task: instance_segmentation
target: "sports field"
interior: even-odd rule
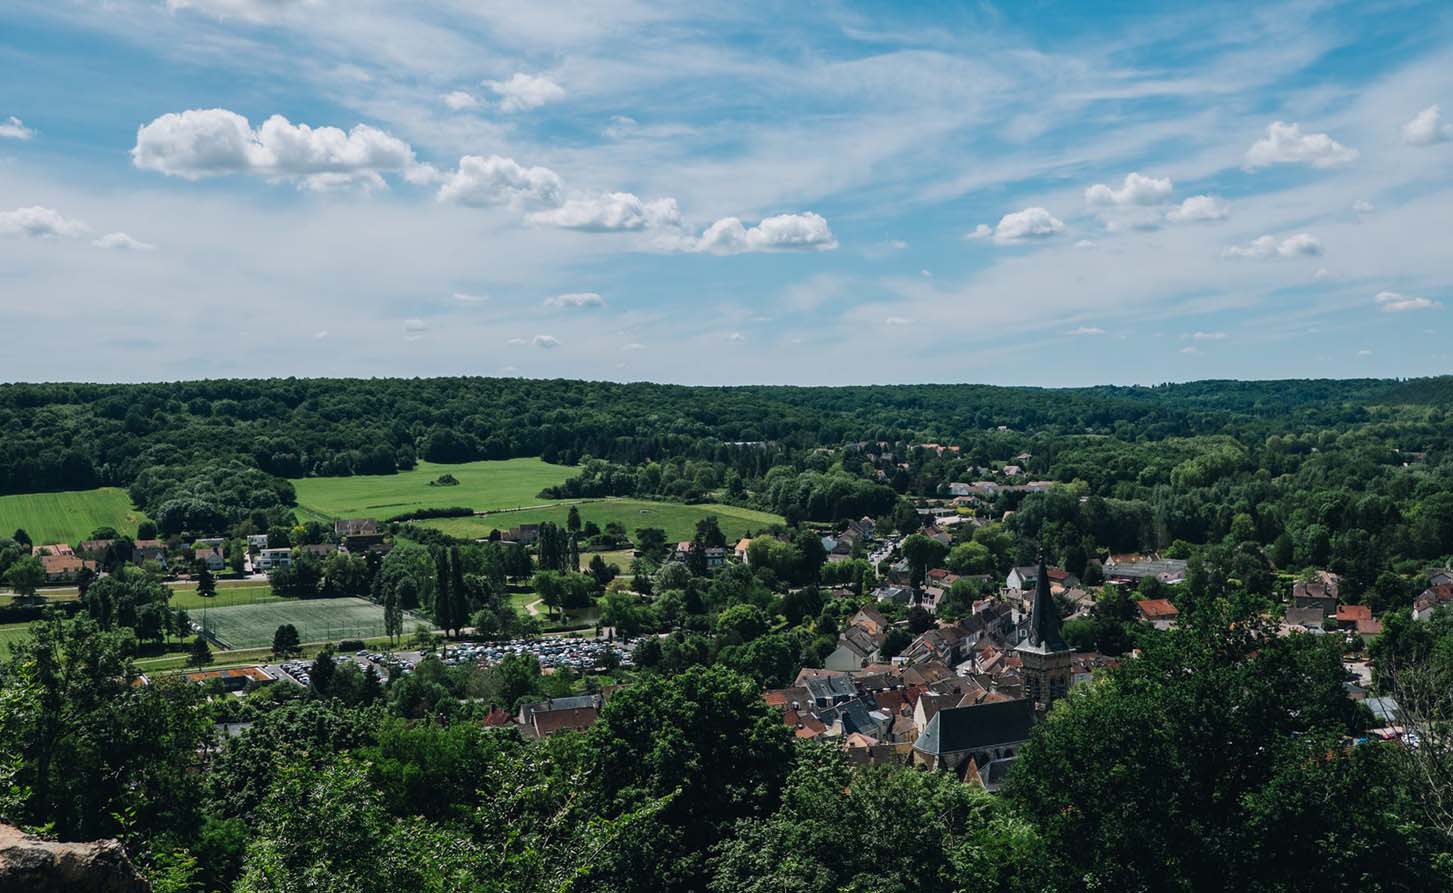
[[[715,504],[692,505],[627,499],[607,499],[576,504],[583,522],[593,521],[603,528],[610,521],[620,522],[631,536],[637,528],[656,527],[665,529],[669,541],[688,539],[694,534],[697,520],[714,514],[729,544],[749,530],[757,531],[769,525],[783,523],[783,518],[774,514],[727,505]],[[562,526],[566,524],[570,503],[464,518],[432,519],[421,523],[460,537],[477,538],[487,537],[492,529],[504,530],[522,524],[552,522]]]
[[[197,611],[204,607],[209,609],[266,602],[281,601],[282,597],[274,594],[269,583],[248,581],[235,584],[222,583],[218,584],[216,596],[202,598],[198,593],[195,585],[173,587],[170,603],[173,608],[186,609],[190,612]]]
[[[23,528],[36,544],[63,542],[72,544],[89,538],[94,529],[109,526],[126,535],[135,536],[138,524],[145,516],[134,507],[125,489],[108,487],[89,490],[0,496],[0,536],[9,536],[18,528]]]
[[[288,599],[216,608],[189,608],[192,622],[203,626],[221,642],[233,648],[269,647],[278,626],[290,623],[297,627],[302,642],[337,641],[344,639],[363,639],[385,635],[382,607],[360,598],[298,600]],[[404,619],[403,635],[411,635],[415,629],[428,624],[407,615]]]
[[[450,464],[420,462],[415,469],[397,474],[325,478],[294,479],[300,520],[327,520],[350,517],[371,517],[380,519],[418,509],[462,506],[481,511],[541,504],[538,494],[543,488],[561,483],[578,471],[570,467],[548,464],[537,458],[516,459]],[[461,482],[455,486],[430,486],[431,482],[447,472]]]

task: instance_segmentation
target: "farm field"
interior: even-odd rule
[[[277,626],[289,623],[297,626],[302,642],[335,641],[354,638],[365,639],[384,635],[383,608],[360,598],[303,599],[285,599],[219,608],[189,609],[193,623],[202,624],[220,641],[233,648],[270,647]],[[409,636],[419,627],[430,627],[427,623],[405,614],[402,635]]]
[[[145,517],[133,504],[128,493],[122,488],[107,487],[89,490],[0,496],[0,529],[5,537],[22,527],[36,544],[63,542],[72,544],[89,538],[94,529],[109,526],[134,537],[139,522]]]
[[[538,494],[543,488],[561,483],[576,472],[574,468],[548,464],[537,458],[517,458],[506,460],[488,460],[459,464],[420,462],[415,469],[393,475],[370,475],[346,477],[293,479],[298,505],[296,512],[300,520],[327,520],[343,517],[373,517],[379,519],[417,509],[463,506],[482,511],[540,504]],[[460,481],[458,486],[430,486],[430,482],[447,472]]]
[[[642,527],[657,527],[665,529],[669,541],[689,539],[694,534],[696,521],[709,515],[715,515],[728,541],[733,541],[748,531],[782,523],[784,519],[774,514],[722,504],[705,504],[693,505],[626,499],[606,499],[597,501],[573,503],[578,507],[583,522],[593,521],[602,527],[613,521],[623,524],[629,534]],[[550,522],[565,526],[571,502],[473,517],[433,519],[420,523],[459,537],[484,538],[494,529],[504,530],[517,525]]]

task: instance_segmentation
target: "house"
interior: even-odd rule
[[[1453,602],[1453,583],[1438,583],[1431,586],[1418,595],[1413,604],[1412,615],[1414,620],[1427,620],[1438,608]]]
[[[80,542],[77,552],[80,557],[95,559],[99,560],[104,557],[107,551],[116,541],[111,539],[101,539],[99,540],[88,540]]]
[[[1034,707],[1028,698],[941,709],[931,718],[913,746],[913,760],[915,765],[935,770],[957,770],[969,759],[977,765],[986,765],[993,761],[1014,757],[1029,738],[1034,722]]]
[[[384,544],[384,534],[378,533],[371,534],[351,534],[343,537],[342,548],[351,554],[361,554],[367,552],[376,546]]]
[[[523,732],[527,737],[544,738],[562,731],[583,731],[591,726],[597,719],[603,700],[599,693],[551,699],[521,706],[518,717]]]
[[[223,689],[230,692],[243,690],[249,683],[256,685],[267,684],[277,681],[277,678],[258,665],[238,668],[203,671],[187,674],[185,678],[189,681],[201,685],[208,684],[215,680],[220,680]]]
[[[748,556],[748,552],[751,542],[750,538],[742,537],[735,546],[733,551],[736,559],[745,564],[750,564]]]
[[[1155,628],[1161,630],[1169,629],[1178,618],[1179,611],[1168,599],[1142,599],[1135,603],[1141,620],[1149,623]]]
[[[309,544],[301,546],[298,550],[300,554],[310,556],[321,561],[339,552],[339,546],[332,544]]]
[[[210,571],[220,571],[226,567],[226,560],[220,546],[209,546],[198,549],[193,549],[193,560],[202,564]]]
[[[503,533],[502,539],[508,541],[528,546],[534,544],[538,541],[540,524],[523,524],[516,527],[511,528]]]
[[[806,689],[808,705],[821,710],[857,697],[857,689],[851,677],[844,672],[804,667],[798,674],[793,687]]]
[[[166,566],[167,547],[164,542],[155,539],[139,540],[133,542],[133,560],[139,564],[149,561],[155,561],[164,567]]]
[[[290,568],[292,563],[292,550],[288,548],[267,548],[260,551],[257,559],[254,563],[255,569],[261,572],[268,572],[281,568]]]
[[[1026,590],[1034,588],[1037,580],[1037,566],[1023,566],[1021,567],[1013,567],[1006,577],[1005,588],[1013,590]]]
[[[69,544],[63,543],[49,544],[36,547],[33,551],[38,556],[48,555],[57,557],[76,558],[75,552]]]
[[[861,609],[849,619],[849,624],[853,626],[860,626],[866,629],[871,633],[876,635],[887,631],[889,623],[882,614],[872,607],[868,606]]]
[[[199,549],[208,548],[216,548],[220,550],[225,546],[226,538],[220,537],[196,538],[191,544],[194,551]]]
[[[832,670],[848,671],[860,669],[877,660],[879,655],[879,650],[886,639],[886,632],[880,628],[875,632],[864,626],[850,624],[841,634],[836,648],[824,661],[824,668]]]
[[[905,661],[911,664],[926,662],[941,662],[947,665],[957,664],[963,659],[965,647],[965,633],[957,624],[937,627],[927,630],[912,641],[904,650],[901,655]]]
[[[334,525],[335,535],[341,538],[350,536],[373,535],[380,533],[378,521],[370,518],[361,518],[357,519],[336,519]]]
[[[1336,613],[1338,597],[1338,577],[1328,574],[1331,580],[1309,581],[1298,581],[1293,584],[1292,595],[1292,608],[1314,608],[1321,610],[1324,619]]]
[[[268,547],[268,534],[251,534],[246,537],[247,546],[249,550],[260,550]]]
[[[1299,629],[1316,634],[1324,631],[1324,624],[1328,615],[1320,606],[1296,607],[1288,607],[1282,624],[1287,628]]]
[[[96,567],[96,561],[77,558],[74,554],[68,555],[55,555],[46,553],[39,556],[48,583],[56,583],[74,580],[83,568],[94,571]]]
[[[706,563],[708,568],[719,568],[724,566],[726,558],[726,550],[721,547],[707,547],[705,550]]]
[[[1006,476],[1018,476],[1023,474],[1023,470],[1019,465],[1009,464],[1002,467],[1002,473]]]
[[[875,590],[873,594],[876,600],[882,602],[894,602],[900,604],[908,604],[911,599],[913,593],[911,589],[905,586],[885,585]]]
[[[1336,620],[1339,627],[1362,636],[1376,636],[1382,632],[1382,622],[1373,619],[1370,606],[1360,605],[1339,605],[1336,612]]]

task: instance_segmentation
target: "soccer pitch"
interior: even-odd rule
[[[218,642],[231,648],[270,647],[278,625],[291,624],[297,628],[302,642],[320,642],[385,636],[382,607],[360,598],[333,598],[329,599],[284,600],[216,608],[192,609],[190,615],[193,622],[203,626]],[[431,628],[430,624],[406,614],[403,623],[403,635],[407,636],[420,627]]]

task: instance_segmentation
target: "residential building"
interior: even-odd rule
[[[1171,628],[1178,618],[1178,610],[1168,599],[1142,599],[1135,603],[1141,620],[1149,623],[1157,629],[1162,630]]]
[[[288,548],[267,548],[260,551],[257,560],[253,563],[256,570],[266,573],[275,569],[292,567],[292,550]]]
[[[335,535],[341,538],[349,536],[372,535],[380,533],[379,524],[377,520],[369,518],[360,518],[358,519],[336,519],[334,525]]]

